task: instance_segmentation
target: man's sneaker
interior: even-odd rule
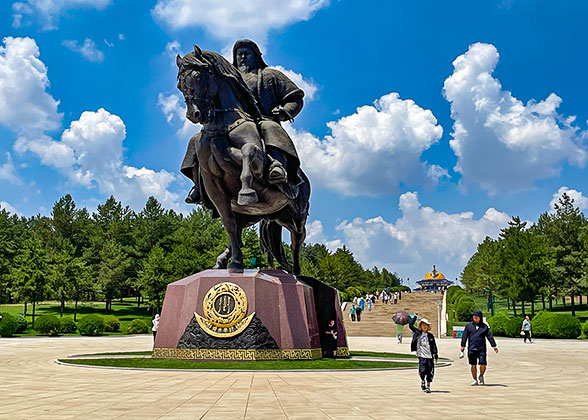
[[[426,393],[431,393],[431,390],[429,386],[427,386],[425,390]]]
[[[424,392],[426,389],[427,388],[424,380],[422,380],[421,383],[421,388]]]
[[[480,376],[479,379],[479,383],[480,385],[484,385],[485,383],[484,376]]]
[[[478,384],[478,383],[477,379],[474,379],[470,385],[473,386],[477,386]]]

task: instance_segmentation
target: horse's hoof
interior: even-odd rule
[[[231,262],[228,267],[228,271],[231,273],[243,273],[244,271],[243,264],[239,263],[235,263]]]
[[[247,205],[252,205],[258,202],[258,198],[257,193],[252,189],[248,189],[250,190],[241,190],[238,195],[238,199],[237,201],[238,205],[244,206]]]

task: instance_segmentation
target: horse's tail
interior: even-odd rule
[[[273,261],[275,260],[281,268],[291,273],[292,269],[291,264],[287,261],[282,244],[282,227],[276,222],[263,219],[260,223],[259,233],[260,239],[260,246],[261,250],[265,255],[270,265],[273,265]]]

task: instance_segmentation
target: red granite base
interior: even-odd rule
[[[161,315],[158,331],[154,345],[154,357],[168,357],[197,360],[263,360],[286,359],[312,359],[321,357],[321,340],[312,287],[292,275],[279,270],[247,270],[243,273],[230,273],[226,270],[207,270],[174,282],[168,285]],[[218,340],[214,348],[178,348],[178,344],[188,325],[194,319],[195,313],[202,317],[206,316],[203,305],[206,293],[217,284],[228,282],[238,285],[245,292],[247,303],[246,318],[253,314],[263,325],[277,344],[277,348],[266,349],[246,348],[223,348],[223,339]],[[340,331],[337,345],[342,348],[339,352],[342,356],[347,350],[347,342],[344,331]],[[338,318],[341,312],[337,306]]]

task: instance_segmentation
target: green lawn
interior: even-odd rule
[[[372,369],[407,368],[415,368],[419,365],[414,363],[402,362],[363,361],[344,359],[324,359],[301,361],[257,361],[253,362],[211,361],[191,361],[172,359],[126,358],[105,358],[95,359],[90,358],[86,359],[58,359],[63,363],[100,366],[143,368],[178,369],[225,369],[248,370],[288,370],[311,369]]]
[[[483,295],[473,294],[471,296],[479,309],[483,312],[485,317],[490,317],[490,312],[487,308],[487,297]],[[511,304],[509,311],[505,300],[497,299],[496,298],[494,307],[495,313],[501,312],[506,313],[510,316],[514,316],[514,312]],[[588,320],[588,305],[585,298],[581,307],[576,304],[576,318],[577,316],[582,323]],[[557,301],[553,300],[553,312],[565,314],[571,314],[571,310],[569,300],[565,307],[563,306],[560,298]],[[543,309],[541,298],[537,298],[535,301],[535,314]],[[453,317],[454,306],[448,303],[447,310],[450,321],[456,321]],[[525,302],[525,313],[531,315],[531,306],[530,302]],[[517,316],[521,316],[522,310],[520,302],[517,302]],[[549,304],[546,299],[546,310],[549,310]]]
[[[119,301],[112,303],[112,310],[111,314],[118,318],[120,322],[120,332],[105,333],[105,335],[125,335],[128,324],[135,319],[142,319],[151,327],[151,312],[147,305],[144,304],[138,309],[134,298],[123,300],[123,304]],[[82,304],[78,304],[77,317],[78,322],[84,315],[93,314],[106,315],[104,302],[85,302]],[[44,302],[37,305],[36,312],[36,316],[50,314],[60,317],[60,304],[57,302]],[[16,336],[34,336],[38,334],[32,329],[32,305],[29,303],[26,317],[29,324],[26,331],[22,334],[16,334]],[[9,305],[0,305],[0,312],[17,313],[24,314],[24,304],[11,304]],[[66,305],[64,316],[73,317],[74,307],[73,303]],[[63,334],[66,335],[78,335],[78,333],[73,334]]]

